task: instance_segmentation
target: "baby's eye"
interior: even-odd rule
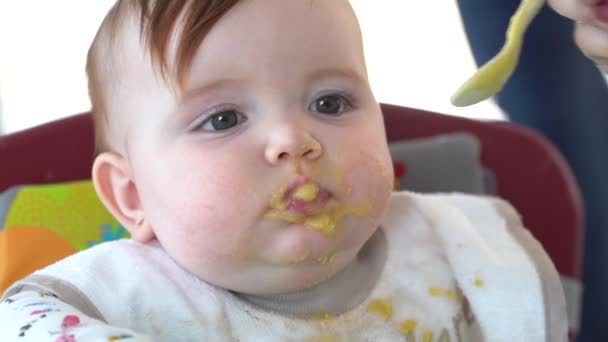
[[[348,100],[343,96],[336,94],[330,95],[325,95],[316,99],[310,104],[309,109],[312,113],[313,112],[330,115],[339,115],[343,113],[348,108],[350,104]]]
[[[199,129],[205,131],[222,131],[230,129],[246,121],[246,117],[240,113],[236,111],[232,110],[226,110],[217,113],[210,116],[204,121],[199,125]]]

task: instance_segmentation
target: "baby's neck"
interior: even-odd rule
[[[353,261],[346,268],[327,280],[313,287],[297,292],[273,295],[255,295],[239,293],[234,293],[241,299],[260,308],[288,316],[305,317],[313,317],[329,315],[337,315],[350,310],[364,301],[374,288],[384,268],[387,256],[387,243],[384,231],[380,227],[376,232],[366,243]]]

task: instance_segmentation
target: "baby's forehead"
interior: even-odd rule
[[[108,46],[106,56],[115,69],[128,67],[152,65],[154,70],[168,83],[181,83],[204,39],[219,26],[228,34],[220,35],[220,40],[230,41],[246,27],[249,37],[255,39],[254,30],[263,30],[269,21],[275,25],[276,32],[287,31],[295,32],[293,22],[281,20],[282,13],[298,11],[302,14],[313,12],[330,17],[332,21],[340,22],[340,27],[351,33],[355,37],[360,38],[359,25],[348,0],[333,0],[329,1],[311,0],[260,0],[184,1],[183,4],[209,3],[222,3],[216,8],[210,5],[198,8],[199,14],[190,15],[196,5],[183,5],[182,10],[170,11],[165,8],[165,13],[153,13],[163,9],[159,7],[152,9],[152,13],[145,14],[135,3],[158,5],[163,1],[121,0],[113,20],[108,21],[106,31]],[[244,20],[255,25],[244,26]],[[300,14],[296,19],[307,17]]]
[[[274,44],[293,44],[290,34],[310,36],[308,31],[299,32],[296,27],[307,20],[306,14],[312,14],[309,20],[318,20],[333,30],[340,31],[339,37],[356,42],[350,45],[359,48],[360,32],[349,2],[345,0],[320,1],[302,0],[240,0],[224,0],[223,5],[232,2],[232,6],[223,6],[224,13],[211,21],[207,21],[207,28],[196,35],[189,34],[193,28],[200,28],[196,21],[204,19],[203,11],[198,16],[188,17],[190,8],[185,8],[182,14],[166,14],[165,21],[174,20],[169,32],[158,26],[163,21],[141,15],[141,10],[131,4],[138,2],[131,0],[130,5],[121,2],[111,18],[105,22],[91,52],[96,56],[98,80],[107,91],[107,112],[108,130],[113,134],[122,135],[125,117],[139,111],[135,104],[142,104],[153,93],[150,88],[157,88],[164,92],[168,90],[175,96],[179,96],[193,61],[198,61],[198,51],[217,49],[217,41],[230,44],[234,38],[245,39],[243,46],[258,38],[251,32],[257,30],[270,37],[264,38],[265,43],[279,36],[285,39]],[[203,71],[197,70],[196,75],[209,75],[209,67]],[[324,39],[320,31],[314,33],[314,39]],[[201,44],[209,35],[214,36],[201,48]],[[231,54],[239,54],[237,45]],[[295,20],[285,20],[284,16],[289,16]]]

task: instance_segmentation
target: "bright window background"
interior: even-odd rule
[[[0,127],[5,134],[89,109],[84,70],[87,49],[103,17],[114,1],[110,0],[0,0]],[[451,93],[474,72],[475,66],[462,28],[455,1],[443,1],[441,7],[434,1],[387,0],[351,0],[362,26],[371,81],[379,101],[435,111],[453,115],[485,119],[502,119],[501,111],[490,101],[468,108],[455,108],[448,103]]]

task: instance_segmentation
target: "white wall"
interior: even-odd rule
[[[110,8],[113,0],[0,0],[0,93],[3,103],[3,125],[6,132],[14,131],[57,118],[87,110],[89,106],[84,69],[87,49],[105,12]]]
[[[489,101],[468,108],[455,108],[449,102],[450,95],[477,70],[463,30],[455,0],[433,1],[398,0],[350,0],[356,10],[363,29],[371,81],[380,101],[436,111],[448,114],[485,119],[501,119],[503,115],[493,102]]]
[[[15,131],[50,120],[84,111],[89,108],[84,71],[86,51],[103,16],[114,0],[0,0],[0,95],[3,107],[2,124],[6,132]],[[372,84],[380,101],[404,105],[457,115],[482,118],[501,118],[499,110],[490,102],[464,109],[453,108],[449,103],[450,95],[475,69],[462,29],[454,1],[441,1],[441,7],[434,1],[392,0],[351,0],[359,16],[363,29]]]

